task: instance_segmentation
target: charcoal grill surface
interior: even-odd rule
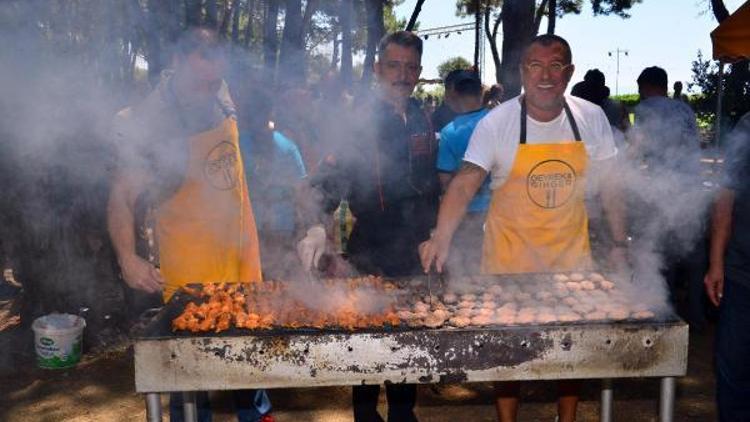
[[[668,377],[685,375],[687,367],[688,326],[672,314],[661,320],[563,323],[535,325],[427,329],[402,326],[352,330],[334,328],[314,329],[310,328],[290,329],[278,327],[267,330],[242,330],[233,328],[220,333],[204,333],[172,332],[171,322],[182,310],[190,297],[179,292],[146,327],[135,343],[136,391],[141,392],[186,391],[392,383],[474,382],[508,380],[540,380],[585,378]],[[402,285],[409,280],[397,280]]]

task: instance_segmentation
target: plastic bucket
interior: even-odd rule
[[[83,331],[86,324],[84,319],[75,315],[54,313],[37,318],[31,326],[34,332],[37,363],[40,368],[56,369],[73,367],[80,361],[82,346]]]

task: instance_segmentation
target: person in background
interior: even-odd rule
[[[502,102],[504,94],[504,87],[500,84],[493,84],[490,88],[486,90],[483,96],[482,103],[484,108],[491,109],[498,105]]]
[[[373,274],[388,277],[404,277],[420,274],[420,264],[417,245],[428,238],[435,221],[439,191],[437,172],[435,167],[437,147],[432,126],[412,95],[421,73],[422,40],[412,32],[400,31],[385,36],[378,46],[378,58],[374,68],[377,84],[376,92],[353,112],[350,119],[351,131],[346,144],[324,161],[312,183],[323,199],[326,209],[331,211],[345,198],[356,220],[348,244],[348,259],[360,274]],[[388,384],[385,389],[388,402],[388,421],[408,422],[417,420],[413,410],[416,400],[416,386],[408,384]],[[377,410],[380,385],[353,386],[354,421],[383,421]],[[299,245],[300,257],[307,268],[316,267],[315,258],[325,246],[325,238],[311,229]]]
[[[299,149],[295,142],[280,132],[271,128],[273,101],[272,96],[256,85],[241,94],[238,110],[238,120],[240,149],[246,176],[249,194],[252,199],[254,213],[259,236],[264,279],[289,280],[295,273],[295,247],[298,236],[303,189],[307,174]]]
[[[118,159],[108,205],[108,228],[125,283],[132,289],[161,295],[165,302],[181,287],[189,283],[233,282],[262,282],[258,239],[251,206],[247,193],[244,170],[240,155],[234,104],[222,77],[226,63],[220,36],[211,29],[191,28],[177,41],[173,72],[165,72],[161,81],[151,94],[139,104],[119,112],[114,123]],[[269,402],[264,392],[260,397],[237,391],[235,397],[241,422],[272,421]],[[173,393],[170,397],[170,421],[184,421],[182,395]],[[211,421],[211,414],[207,392],[198,392],[197,397],[199,421]],[[138,247],[141,225],[152,226],[146,247]]]
[[[474,130],[461,167],[454,177],[441,201],[437,225],[431,238],[419,246],[424,272],[434,265],[441,272],[449,254],[454,234],[475,195],[490,174],[492,195],[486,221],[481,268],[484,274],[570,271],[590,268],[592,264],[588,232],[588,219],[584,202],[586,180],[600,179],[602,198],[614,241],[610,256],[612,265],[619,270],[624,264],[627,251],[624,214],[616,177],[611,176],[617,153],[609,123],[601,108],[565,93],[574,71],[571,49],[567,41],[556,35],[541,35],[533,39],[522,55],[521,74],[524,94],[504,102],[482,119]],[[496,407],[500,421],[516,421],[519,400],[520,382],[496,383]],[[573,422],[576,418],[579,384],[574,381],[558,382],[558,415],[561,422]],[[553,177],[567,182],[553,185],[536,182]]]
[[[654,66],[643,69],[637,80],[641,100],[635,109],[635,123],[629,134],[632,155],[644,165],[646,174],[656,180],[667,178],[678,180],[683,192],[700,191],[703,181],[702,176],[700,140],[695,114],[686,103],[668,97],[668,75],[664,69]],[[661,239],[657,240],[666,262],[665,276],[674,301],[679,280],[685,280],[688,296],[688,312],[686,317],[693,330],[701,330],[706,326],[705,297],[701,276],[705,271],[707,263],[706,240],[704,234],[697,239],[682,238],[692,231],[672,230]],[[649,207],[635,207],[643,219],[666,218]],[[650,233],[637,233],[637,226],[634,230],[637,237],[648,237]]]
[[[431,121],[434,128],[438,132],[446,125],[455,118],[456,114],[457,113],[453,104],[454,94],[453,85],[454,81],[454,77],[462,71],[460,68],[449,72],[444,79],[444,94],[443,101],[434,111],[431,116]]]
[[[627,111],[620,101],[610,98],[610,89],[606,85],[605,76],[599,69],[592,69],[587,71],[582,82],[580,82],[573,87],[571,94],[585,99],[598,105],[603,109],[612,127],[618,131],[620,135],[624,135],[630,127],[630,122],[628,118]]]
[[[447,189],[451,179],[460,167],[472,133],[479,122],[490,110],[482,106],[482,84],[475,72],[466,70],[454,76],[454,98],[453,103],[458,115],[440,131],[437,165],[438,174],[443,192]],[[448,264],[449,270],[453,275],[472,274],[479,268],[481,259],[481,247],[483,236],[483,228],[485,217],[490,201],[489,178],[483,184],[468,206],[467,214],[454,236],[454,243],[459,245]]]
[[[676,100],[682,101],[686,103],[688,103],[688,99],[687,95],[683,94],[683,85],[681,81],[676,81],[673,85],[673,93],[672,98]]]
[[[707,294],[712,304],[719,307],[719,317],[716,332],[715,355],[715,372],[717,388],[717,404],[720,422],[750,421],[750,359],[747,354],[750,349],[750,112],[742,117],[729,137],[721,186],[714,202],[710,246],[710,262],[704,281]]]

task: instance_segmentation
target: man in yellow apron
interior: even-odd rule
[[[108,204],[108,227],[125,283],[134,290],[161,294],[167,301],[179,287],[191,283],[234,282],[259,282],[261,278],[258,240],[239,149],[238,134],[234,108],[226,86],[221,77],[224,61],[216,32],[197,28],[189,30],[177,44],[174,72],[165,73],[155,90],[139,104],[120,112],[114,122],[118,153],[118,164]],[[137,254],[137,216],[142,208],[152,223],[150,253]],[[257,413],[255,418],[240,420],[256,420],[271,407],[264,391],[255,392],[254,409],[244,406],[239,410]],[[206,393],[198,397],[200,418],[210,417]],[[180,420],[179,395],[171,400],[171,420]],[[267,406],[259,408],[258,393]],[[252,397],[253,392],[242,392],[245,396]]]
[[[465,213],[467,205],[487,176],[491,173],[492,198],[486,221],[481,271],[490,274],[563,271],[591,268],[592,264],[588,233],[588,221],[584,199],[591,161],[598,167],[612,165],[617,152],[606,116],[598,106],[580,99],[564,95],[574,69],[570,47],[564,39],[553,35],[543,35],[534,39],[523,55],[521,70],[524,94],[499,105],[480,121],[472,136],[462,167],[451,182],[441,204],[436,228],[431,239],[419,246],[422,263],[426,272],[434,263],[440,272],[447,257],[453,235]],[[618,261],[623,260],[626,239],[621,206],[615,186],[608,184],[609,178],[600,186],[603,205],[617,249],[611,256]],[[497,407],[500,421],[513,421],[516,417],[518,401],[518,383],[498,383]],[[561,383],[558,410],[560,421],[575,421],[577,397],[575,384]]]
[[[157,87],[142,103],[119,113],[116,125],[119,159],[109,203],[109,228],[125,282],[132,288],[150,292],[161,291],[167,300],[179,287],[189,283],[261,281],[257,235],[239,152],[238,133],[233,105],[221,76],[223,60],[197,41],[192,44],[183,44],[188,51],[178,53],[177,66],[173,74],[166,73]],[[135,211],[141,201],[145,201],[152,210],[155,242],[158,249],[158,262],[149,262],[136,254]]]

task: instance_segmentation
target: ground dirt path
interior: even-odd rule
[[[35,368],[31,348],[31,335],[20,328],[0,332],[0,348],[5,356],[9,350],[16,351],[0,368],[0,421],[19,422],[96,421],[145,421],[144,400],[134,392],[132,351],[126,344],[104,352],[88,353],[76,369],[61,371],[48,371]],[[479,383],[447,386],[420,386],[416,412],[421,421],[495,421],[490,384]],[[678,381],[676,413],[675,421],[715,421],[712,357],[712,330],[700,335],[691,335],[689,373]],[[280,422],[315,421],[338,422],[351,421],[350,387],[329,387],[309,389],[279,389],[270,391],[276,420]],[[658,381],[653,379],[615,380],[615,421],[656,421]],[[555,384],[534,382],[524,385],[520,421],[554,421]],[[578,421],[598,421],[598,380],[585,382]],[[235,420],[226,393],[214,393],[211,398],[216,410],[214,420],[219,422]],[[381,394],[380,410],[384,415],[385,403]],[[162,400],[166,410],[166,397]]]

